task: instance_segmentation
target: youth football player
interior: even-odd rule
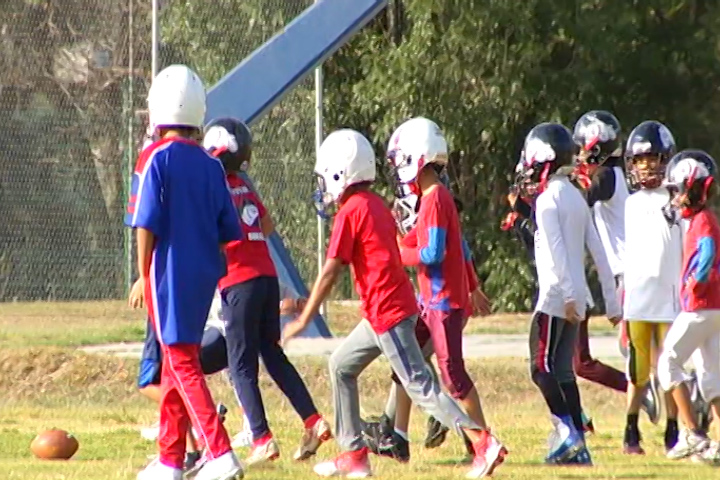
[[[625,288],[624,309],[629,345],[627,372],[629,381],[626,424],[623,447],[626,454],[643,454],[642,440],[638,425],[638,414],[643,393],[649,381],[653,357],[652,344],[660,346],[671,324],[680,310],[679,291],[680,271],[682,263],[682,229],[673,222],[668,222],[661,209],[669,203],[669,192],[661,185],[665,166],[675,151],[675,143],[672,135],[666,126],[656,121],[641,122],[630,134],[625,148],[631,177],[640,189],[626,200],[624,277]],[[678,432],[675,407],[672,398],[667,398],[667,423],[665,431],[665,448],[671,450],[677,441]]]
[[[717,169],[714,159],[704,152],[697,150],[684,150],[673,157],[668,164],[664,184],[672,191],[671,211],[677,212],[679,217],[690,221],[684,242],[680,300],[682,311],[674,321],[666,337],[658,364],[658,373],[663,389],[672,393],[685,428],[676,444],[668,453],[668,458],[677,459],[692,456],[694,460],[720,467],[720,444],[710,441],[697,423],[687,386],[684,381],[686,377],[684,366],[689,359],[693,359],[702,395],[710,405],[714,420],[716,438],[720,441],[720,227],[716,216],[707,205],[713,199]]]
[[[244,234],[243,240],[230,242],[225,249],[229,273],[218,282],[221,293],[223,318],[226,323],[226,335],[229,369],[238,399],[243,406],[253,433],[253,447],[245,463],[250,465],[273,460],[279,457],[279,449],[270,429],[258,384],[259,355],[272,379],[284,393],[304,423],[304,433],[294,459],[300,462],[314,455],[322,443],[331,438],[330,427],[319,413],[300,375],[285,354],[280,344],[281,330],[279,310],[280,298],[278,277],[266,241],[274,227],[269,214],[257,195],[248,187],[239,172],[248,169],[251,159],[251,137],[248,127],[239,120],[231,118],[218,118],[207,124],[204,140],[204,147],[221,160],[227,172],[227,181],[231,191],[233,203],[239,214]]]
[[[531,376],[543,395],[552,415],[557,441],[551,443],[551,450],[545,461],[549,463],[567,463],[577,457],[579,463],[590,464],[591,460],[584,442],[581,404],[572,364],[576,343],[577,324],[585,319],[587,287],[584,268],[584,252],[586,245],[593,256],[601,283],[608,317],[613,322],[619,320],[620,308],[616,297],[614,280],[588,209],[580,192],[570,181],[569,175],[573,172],[577,147],[569,130],[560,124],[544,123],[533,128],[526,138],[520,170],[521,175],[539,194],[535,202],[537,229],[535,236],[535,258],[539,288],[538,298],[531,326],[530,341]]]
[[[504,457],[505,451],[493,437],[474,422],[443,392],[428,370],[415,334],[415,326],[418,311],[411,282],[403,267],[396,239],[396,225],[392,214],[383,199],[369,190],[376,176],[374,152],[368,140],[354,130],[339,130],[328,136],[321,146],[315,169],[321,186],[318,198],[321,209],[337,204],[325,266],[319,274],[304,310],[297,320],[286,325],[284,338],[289,340],[306,327],[329,292],[344,265],[351,265],[358,293],[361,299],[363,319],[330,357],[330,375],[336,407],[336,433],[342,452],[335,460],[318,464],[314,471],[323,476],[345,476],[359,479],[371,474],[367,448],[362,435],[357,380],[359,375],[374,359],[383,353],[414,403],[449,427],[464,431],[474,443],[476,454],[469,478],[478,478],[491,474]]]
[[[143,151],[136,165],[126,223],[136,231],[139,278],[131,289],[129,304],[137,309],[146,301],[149,316],[158,335],[163,355],[161,382],[159,458],[139,473],[138,480],[178,480],[182,478],[187,436],[191,415],[209,460],[196,476],[197,480],[231,480],[242,476],[242,469],[231,448],[229,438],[218,416],[200,364],[199,353],[205,325],[217,282],[226,268],[220,250],[222,246],[241,237],[239,222],[228,189],[222,164],[207,153],[194,139],[202,128],[205,112],[205,88],[199,77],[186,66],[173,65],[160,72],[153,81],[148,98],[151,127],[159,140]]]

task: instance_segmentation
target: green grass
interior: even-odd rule
[[[156,448],[139,437],[138,429],[154,421],[157,408],[135,391],[136,361],[82,354],[66,346],[110,341],[138,336],[132,325],[142,331],[142,315],[130,314],[120,302],[93,310],[93,318],[85,318],[80,304],[33,304],[24,309],[17,305],[0,309],[0,324],[5,338],[13,338],[13,348],[0,347],[0,470],[3,479],[32,480],[82,480],[132,479]],[[593,417],[599,433],[588,440],[597,466],[590,468],[554,468],[541,465],[549,423],[541,397],[528,378],[526,359],[510,359],[471,360],[466,363],[481,392],[489,422],[511,451],[506,463],[496,471],[494,478],[538,480],[561,479],[718,479],[719,470],[682,462],[670,462],[662,456],[662,429],[641,420],[647,453],[646,457],[627,457],[620,454],[624,415],[624,397],[582,381],[581,390],[586,408]],[[375,476],[397,480],[431,480],[462,477],[467,467],[461,464],[464,448],[459,440],[452,436],[440,449],[423,450],[425,415],[415,411],[410,434],[413,445],[411,462],[405,466],[386,459],[372,458]],[[274,465],[248,470],[248,478],[290,480],[315,478],[311,464],[296,464],[290,459],[301,434],[300,420],[265,374],[260,380],[270,421],[283,453]],[[47,462],[32,458],[28,444],[38,432],[55,426],[73,432],[80,441],[80,451],[69,462]],[[380,414],[389,384],[387,363],[378,360],[360,377],[363,415]],[[322,412],[332,419],[333,412],[325,359],[307,358],[294,360]],[[216,398],[231,407],[234,399],[221,374],[209,380]],[[329,459],[338,452],[333,441],[320,451],[319,459]],[[233,434],[241,425],[233,408],[226,423]],[[15,332],[12,318],[24,319]],[[59,347],[47,346],[57,334]],[[43,333],[40,343],[33,333]]]

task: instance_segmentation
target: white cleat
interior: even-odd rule
[[[692,456],[696,454],[700,454],[710,446],[710,442],[707,437],[701,436],[692,431],[684,428],[680,433],[677,443],[672,449],[667,452],[667,458],[675,460],[683,459]]]
[[[248,466],[264,463],[276,460],[280,454],[279,447],[273,438],[270,438],[265,444],[253,447],[250,453],[245,460],[245,464]]]
[[[207,461],[195,476],[195,480],[239,480],[243,478],[244,474],[243,468],[233,452],[230,451],[217,458]]]
[[[181,469],[170,467],[165,465],[160,462],[158,457],[150,462],[145,468],[138,473],[137,480],[183,480],[183,474]]]
[[[504,462],[505,457],[508,453],[507,448],[496,439],[493,435],[488,434],[486,444],[481,448],[477,448],[471,470],[466,474],[466,478],[471,479],[477,479],[491,476],[495,469]]]
[[[322,443],[331,439],[332,435],[330,427],[326,420],[321,418],[310,428],[306,428],[302,438],[300,446],[292,458],[297,461],[304,461],[315,455]]]
[[[701,463],[712,466],[716,467],[720,467],[720,444],[717,442],[711,442],[709,446],[703,451],[699,453],[694,454],[691,458],[694,463]]]
[[[354,452],[344,452],[334,459],[316,464],[313,471],[318,475],[324,477],[341,477],[354,479],[372,476],[371,468],[368,457],[367,449],[363,448],[362,450]]]

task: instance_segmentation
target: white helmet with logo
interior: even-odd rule
[[[349,129],[341,129],[330,134],[321,145],[315,167],[315,172],[318,176],[320,189],[317,194],[316,202],[328,207],[331,203],[338,202],[347,188],[355,184],[375,181],[376,175],[375,154],[370,142],[359,132]]]
[[[395,172],[398,181],[402,184],[408,184],[413,192],[418,194],[416,183],[419,172],[427,165],[434,164],[444,167],[448,162],[448,152],[447,143],[442,132],[436,123],[424,117],[416,117],[405,122],[392,134],[387,150],[387,156]]]
[[[197,74],[185,65],[172,65],[160,71],[153,80],[148,96],[148,105],[150,120],[150,127],[153,132],[159,127],[188,127],[202,129],[206,110],[206,93],[204,84]]]

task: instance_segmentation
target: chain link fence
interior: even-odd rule
[[[0,84],[0,232],[0,301],[25,300],[78,300],[122,297],[135,271],[131,236],[122,223],[131,172],[146,128],[146,98],[151,79],[151,0],[8,0],[0,12],[0,58],[3,74]],[[314,84],[309,77],[253,128],[255,144],[251,175],[305,281],[311,281],[316,274],[316,218],[310,203],[315,146],[314,133]],[[168,0],[160,2],[160,27],[159,68],[175,63],[185,63],[197,70],[209,87],[311,4],[312,0]]]

